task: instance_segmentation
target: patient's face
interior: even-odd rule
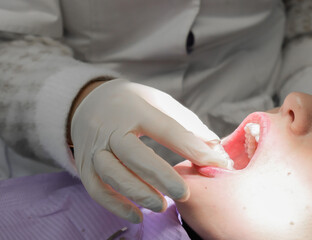
[[[190,199],[186,202],[177,204],[179,211],[186,222],[205,239],[253,240],[274,239],[312,239],[312,96],[300,93],[291,93],[285,100],[282,107],[270,113],[255,113],[246,118],[239,128],[223,141],[224,148],[235,162],[234,167],[241,170],[227,171],[212,167],[197,168],[188,161],[183,162],[175,167],[189,185],[191,193]],[[246,150],[244,127],[248,122],[260,123],[260,138],[258,143],[250,137],[252,142]],[[250,153],[251,161],[247,156],[246,151]],[[252,148],[256,147],[255,153]]]

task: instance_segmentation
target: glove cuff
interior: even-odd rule
[[[86,85],[91,80],[101,76],[105,77],[107,79],[113,79],[117,74],[87,65],[79,64],[78,66],[67,68],[55,74],[48,79],[38,95],[38,104],[35,119],[37,125],[40,129],[39,134],[39,140],[46,153],[60,165],[74,175],[77,175],[77,173],[73,158],[73,154],[67,144],[66,133],[66,127],[68,116],[68,114],[74,98],[80,90],[82,86]]]

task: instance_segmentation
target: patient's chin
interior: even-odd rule
[[[191,194],[189,200],[183,203],[177,203],[177,207],[183,218],[190,226],[190,227],[205,239],[245,240],[282,239],[310,239],[312,235],[312,208],[310,190],[299,181],[295,181],[289,177],[282,177],[278,174],[276,178],[264,178],[254,174],[248,177],[248,183],[242,179],[234,179],[231,185],[226,178],[215,179],[207,178],[199,175],[189,162],[184,162],[177,166],[177,170],[189,185]]]
[[[279,171],[271,171],[273,168],[262,166],[261,171],[254,171],[246,172],[225,178],[208,178],[199,174],[189,161],[184,161],[175,167],[176,170],[183,178],[190,187],[190,198],[185,203],[177,203],[177,207],[183,218],[190,226],[190,227],[205,239],[245,240],[282,239],[311,239],[312,235],[312,202],[311,185],[298,173],[286,171],[279,166]]]
[[[186,204],[178,204],[178,209],[184,219],[192,229],[204,239],[214,240],[212,239],[223,240],[246,240],[281,239],[285,240],[302,239],[302,240],[311,239],[312,234],[311,225],[311,219],[305,219],[306,222],[302,221],[296,222],[286,222],[281,219],[278,223],[274,223],[269,219],[263,219],[259,221],[259,219],[255,219],[253,215],[251,218],[248,214],[241,215],[237,212],[230,217],[225,212],[220,212],[216,214],[216,209],[211,208],[210,211],[201,211],[207,215],[205,216],[193,211],[191,207]]]

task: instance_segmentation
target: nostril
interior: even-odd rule
[[[288,114],[290,117],[291,118],[291,122],[294,122],[295,120],[295,116],[294,111],[290,109],[289,111],[288,109]]]
[[[290,128],[292,132],[298,135],[302,135],[312,131],[312,95],[310,95],[303,93],[296,92],[289,94],[285,99],[283,104],[281,107],[281,112],[284,117],[287,117],[287,120],[290,124]]]

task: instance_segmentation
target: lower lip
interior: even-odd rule
[[[214,178],[223,174],[228,174],[233,173],[233,171],[213,166],[207,166],[203,167],[195,166],[195,167],[199,173],[205,176],[210,178]]]
[[[260,123],[261,127],[261,133],[260,138],[258,144],[258,150],[259,148],[263,138],[266,134],[270,123],[268,115],[265,113],[259,112],[255,112],[257,113],[250,114],[230,136],[226,138],[226,142],[225,140],[222,145],[223,145],[224,149],[228,152],[227,147],[226,145],[233,141],[235,141],[235,138],[240,135],[244,134],[244,128],[246,124],[252,122],[256,123]],[[224,174],[230,174],[236,172],[240,170],[230,170],[218,167],[212,166],[205,166],[203,167],[195,166],[196,170],[201,174],[207,177],[214,178],[218,176],[220,176]],[[257,155],[257,151],[252,158],[252,159]]]

